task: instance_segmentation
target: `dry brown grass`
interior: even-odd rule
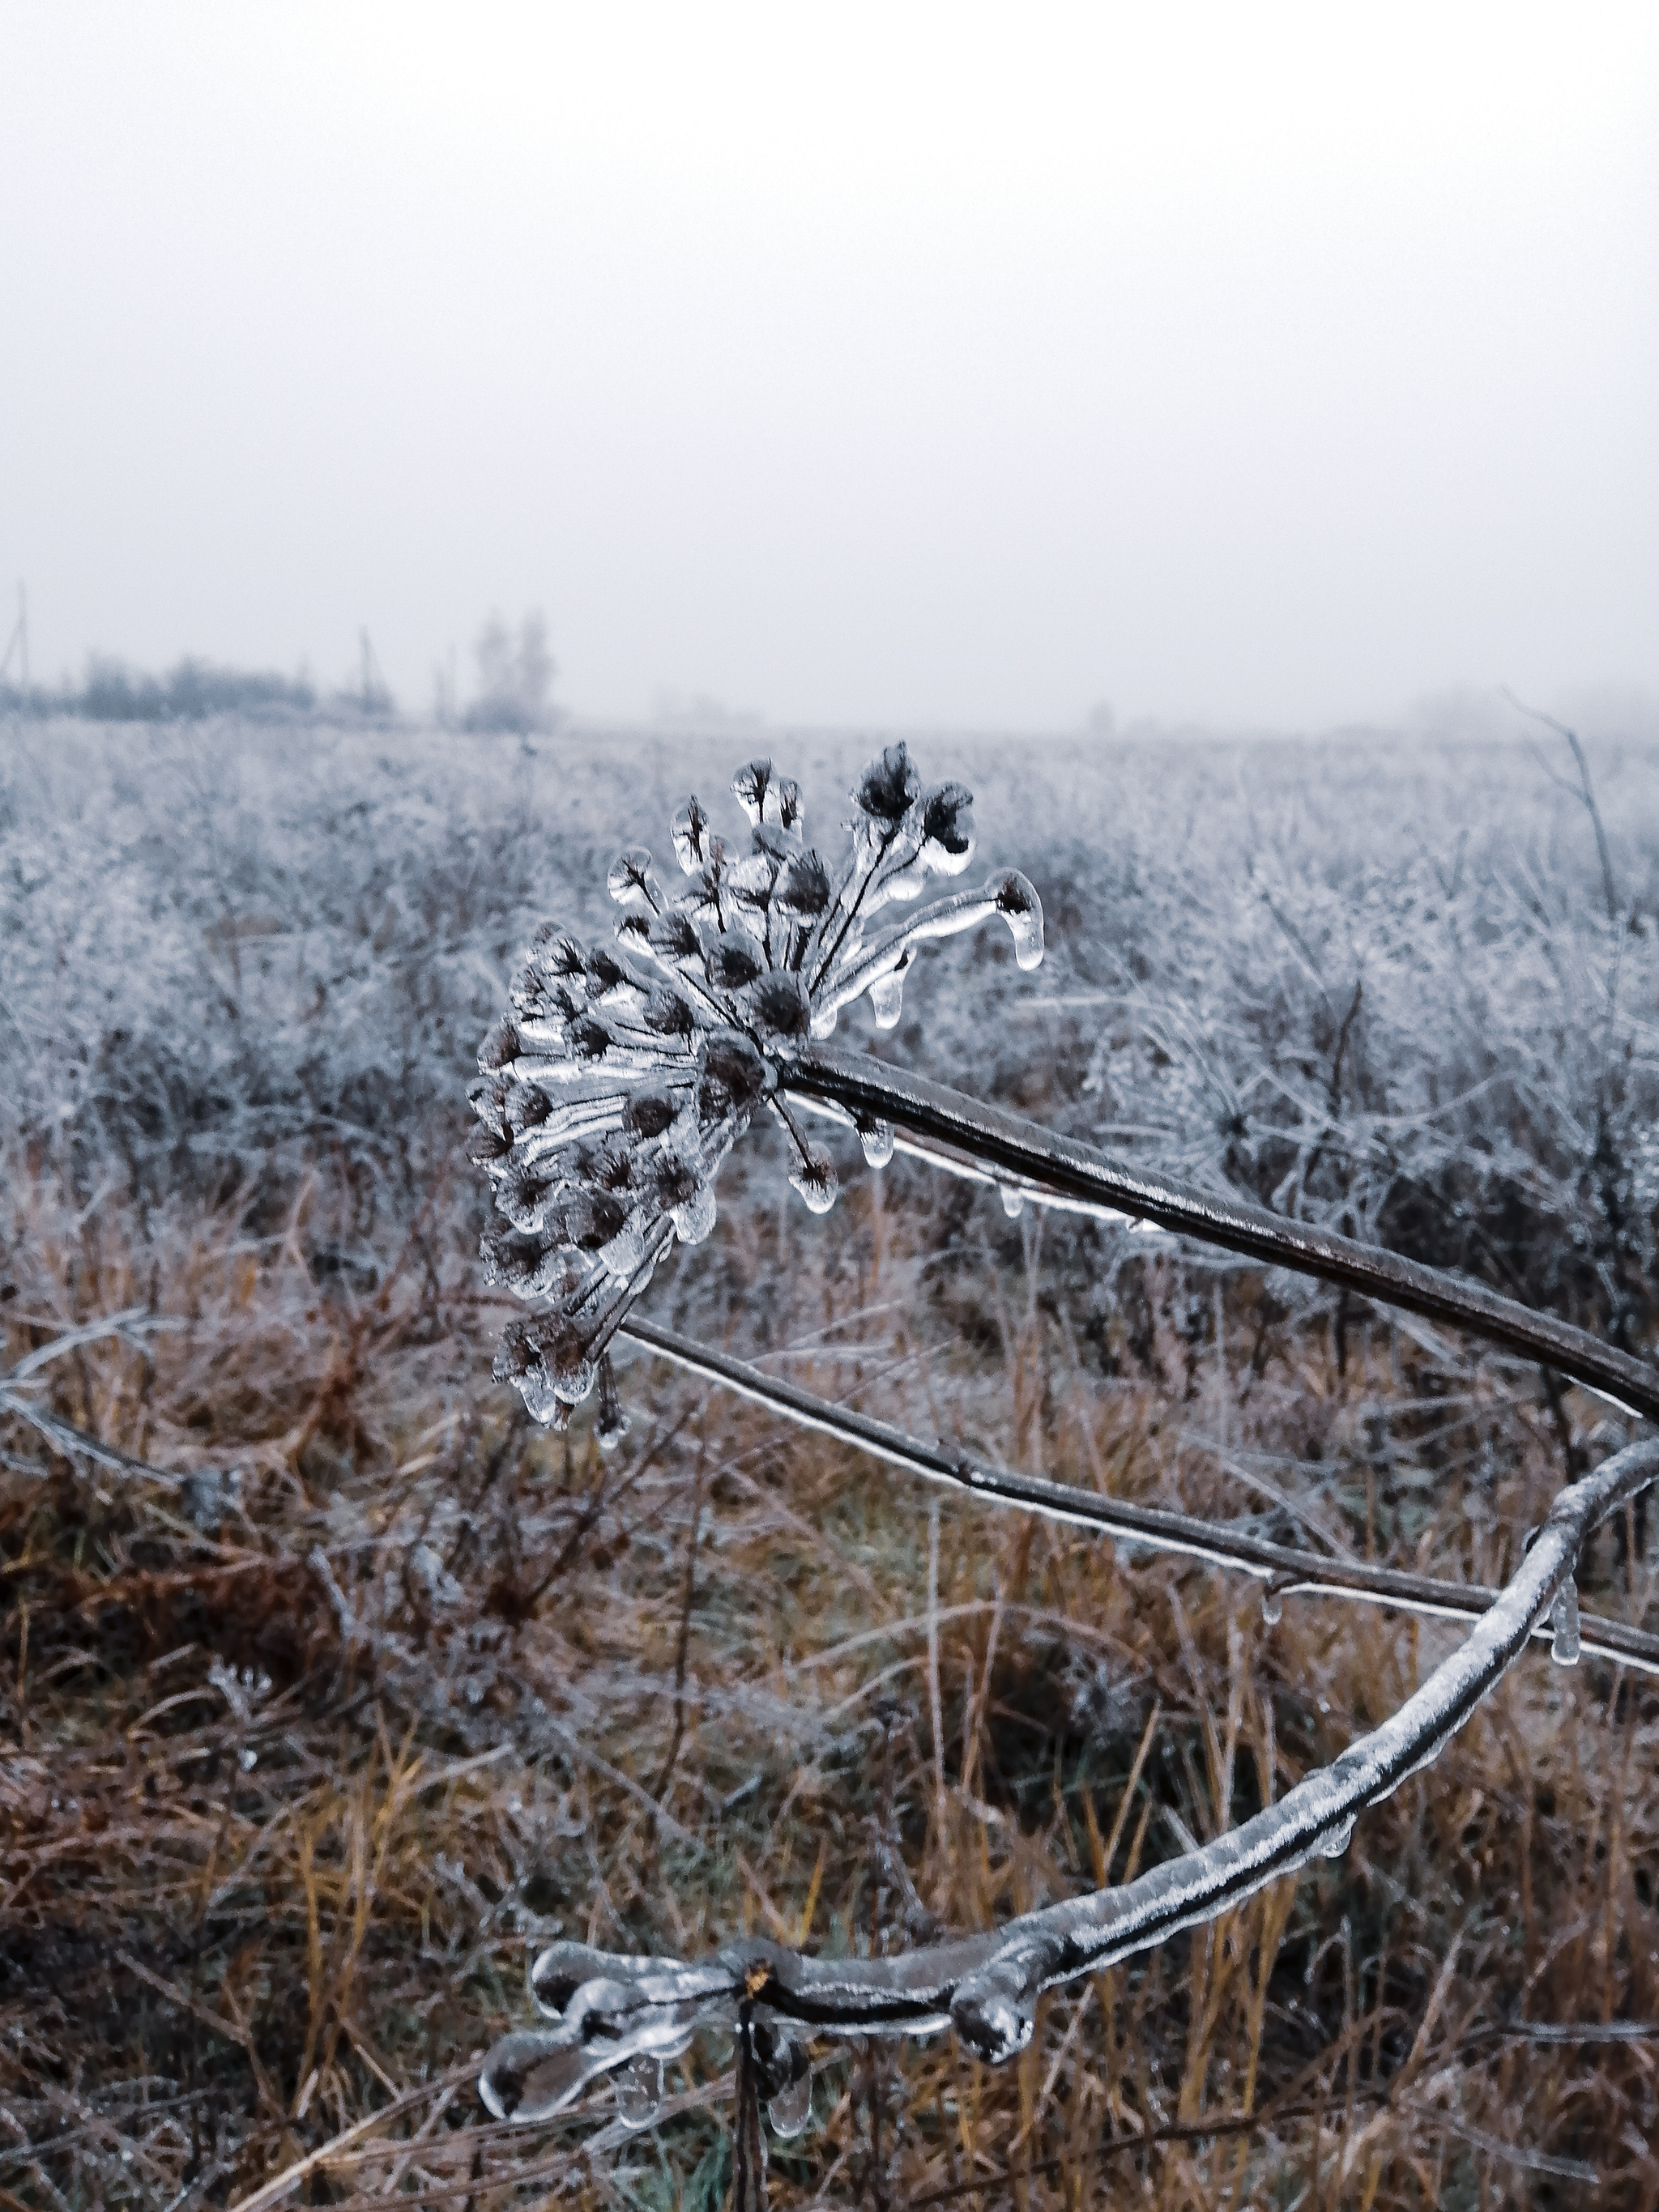
[[[526,2014],[526,1958],[556,1931],[615,1947],[694,1953],[740,1929],[838,1948],[979,1925],[1149,1863],[1249,1813],[1405,1697],[1454,1634],[1376,1610],[1291,1602],[1270,1628],[1250,1587],[949,1498],[939,1504],[936,1602],[930,1602],[929,1500],[872,1467],[636,1358],[626,1385],[635,1427],[617,1455],[530,1432],[487,1376],[495,1315],[478,1297],[462,1199],[447,1190],[356,1279],[322,1261],[351,1193],[319,1168],[257,1241],[228,1216],[72,1207],[45,1159],[15,1159],[3,1232],[8,1363],[71,1324],[140,1304],[177,1327],[89,1346],[54,1364],[45,1403],[184,1484],[75,1467],[13,1419],[1,1425],[0,2205],[516,2204],[561,2198],[714,2212],[729,2190],[729,2051],[698,2045],[673,2069],[660,2128],[625,2136],[607,2099],[538,2129],[488,2124],[471,2088],[478,2053]],[[1538,2041],[1512,2027],[1659,2020],[1659,1700],[1604,1668],[1555,1670],[1540,1652],[1522,1666],[1434,1767],[1361,1822],[1348,1852],[1188,1939],[1046,2002],[1033,2045],[1005,2070],[969,2063],[949,2039],[825,2060],[812,2133],[771,2149],[774,2203],[1381,2206],[1582,2203],[1659,2205],[1654,2042]],[[1105,1360],[1080,1354],[1055,1284],[1091,1255],[896,1169],[814,1224],[758,1171],[661,1299],[701,1297],[704,1322],[765,1283],[772,1347],[814,1341],[792,1376],[1042,1471],[1218,1516],[1259,1510],[1269,1479],[1300,1513],[1396,1562],[1499,1579],[1562,1474],[1562,1431],[1535,1389],[1374,1327],[1292,1334],[1255,1277],[1138,1261]],[[1591,1565],[1603,1607],[1653,1620],[1633,1522]],[[1567,1443],[1583,1450],[1595,1414],[1566,1400]]]

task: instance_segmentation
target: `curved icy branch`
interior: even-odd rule
[[[1659,1443],[1632,1445],[1558,1497],[1516,1574],[1465,1642],[1390,1718],[1245,1824],[1118,1888],[1106,1888],[1018,1917],[997,1930],[878,1959],[822,1960],[757,1939],[729,1944],[699,1963],[603,1953],[578,1943],[556,1943],[537,1960],[531,1979],[538,2004],[554,2025],[506,2037],[486,2059],[480,2091],[495,2114],[538,2120],[568,2105],[595,2076],[640,2062],[654,2068],[704,2028],[731,2029],[743,2008],[763,2052],[769,2097],[799,2081],[805,2069],[805,2038],[932,2033],[949,2024],[975,2054],[992,2063],[1012,2057],[1030,2041],[1040,1994],[1215,1917],[1317,1855],[1345,1850],[1357,1817],[1430,1762],[1528,1646],[1540,1616],[1555,1609],[1558,1653],[1577,1656],[1569,1590],[1578,1550],[1599,1521],[1659,1475]]]
[[[1490,1586],[1462,1583],[1301,1550],[1178,1512],[1139,1505],[1024,1473],[991,1468],[943,1440],[933,1445],[895,1426],[823,1398],[634,1313],[618,1334],[786,1418],[927,1479],[1142,1547],[1244,1572],[1266,1583],[1273,1595],[1341,1596],[1429,1616],[1477,1620],[1492,1609],[1502,1594]],[[1659,1674],[1659,1636],[1589,1613],[1581,1618],[1583,1653]],[[1552,1632],[1541,1620],[1534,1630],[1541,1638]]]
[[[1036,1201],[1115,1218],[1128,1216],[1259,1261],[1346,1287],[1381,1304],[1418,1313],[1548,1365],[1634,1416],[1659,1421],[1659,1374],[1650,1364],[1600,1342],[1590,1333],[1540,1314],[1480,1284],[1243,1201],[1199,1190],[914,1073],[861,1055],[812,1045],[797,1055],[783,1080],[800,1103],[829,1107],[863,1127],[881,1121],[908,1133],[930,1157],[961,1173],[1009,1187]]]

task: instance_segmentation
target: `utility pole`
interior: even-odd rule
[[[19,655],[19,693],[26,699],[29,681],[26,586],[21,580],[17,586],[18,615],[3,656],[0,658],[0,678],[3,678],[11,663],[14,651]]]
[[[360,628],[362,708],[366,714],[382,712],[391,706],[391,696],[375,657],[367,627]]]

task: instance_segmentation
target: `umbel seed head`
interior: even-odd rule
[[[714,1182],[725,1158],[763,1105],[781,1121],[793,1155],[789,1181],[816,1213],[832,1206],[838,1186],[833,1160],[802,1136],[782,1095],[791,1063],[810,1042],[831,1034],[842,1007],[867,994],[878,1026],[898,1021],[904,980],[921,945],[1001,915],[1023,969],[1042,957],[1042,904],[1028,878],[1007,870],[981,888],[915,907],[928,878],[960,875],[975,851],[971,793],[955,782],[925,789],[902,743],[866,767],[853,793],[849,848],[837,867],[804,847],[799,787],[763,759],[740,768],[731,786],[748,824],[746,842],[726,843],[694,795],[673,818],[670,837],[682,882],[672,890],[646,847],[628,846],[611,866],[606,887],[623,911],[612,946],[591,947],[549,923],[537,933],[501,1015],[485,1036],[470,1097],[480,1126],[468,1149],[493,1182],[497,1217],[482,1243],[484,1273],[535,1309],[503,1333],[494,1372],[517,1387],[534,1417],[559,1427],[601,1378],[606,1440],[615,1442],[623,1426],[605,1349],[672,1243],[699,1243],[715,1225]],[[878,927],[876,918],[894,904],[911,908],[908,920]]]

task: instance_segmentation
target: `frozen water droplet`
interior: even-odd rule
[[[239,1753],[239,1765],[242,1771],[246,1773],[252,1771],[258,1764],[258,1753],[252,1748],[245,1747]]]
[[[685,1203],[672,1209],[671,1215],[677,1235],[682,1243],[691,1246],[706,1240],[714,1229],[716,1217],[716,1203],[712,1183],[705,1183],[700,1187],[693,1197]]]
[[[860,1127],[860,1139],[866,1161],[872,1168],[879,1170],[886,1165],[892,1158],[895,1146],[894,1131],[891,1124],[883,1121],[877,1121]]]
[[[1023,1212],[1025,1202],[1023,1194],[1016,1188],[1006,1186],[999,1186],[999,1191],[1004,1212],[1011,1219],[1018,1218]]]
[[[790,1184],[799,1193],[811,1211],[817,1214],[824,1214],[833,1207],[839,1190],[835,1164],[827,1152],[815,1147],[807,1152],[789,1176]]]
[[[1043,956],[1043,918],[1040,898],[1029,879],[1018,871],[1010,871],[997,887],[995,904],[1011,929],[1018,966],[1027,972],[1040,964]]]
[[[609,1453],[616,1449],[628,1432],[630,1422],[622,1408],[612,1363],[608,1352],[602,1356],[599,1364],[599,1407],[594,1426],[594,1434],[601,1449]]]
[[[600,1262],[612,1276],[625,1280],[635,1273],[643,1261],[645,1246],[643,1220],[637,1212],[629,1218],[621,1231],[599,1250],[598,1257]]]
[[[1261,1612],[1263,1620],[1269,1626],[1278,1625],[1282,1617],[1283,1600],[1282,1592],[1270,1583],[1263,1590],[1261,1600]]]
[[[634,2130],[651,2125],[661,2104],[663,2085],[662,2065],[657,2058],[643,2055],[635,2060],[616,2077],[615,2087],[618,2116],[623,2125]]]
[[[528,1413],[539,1423],[568,1425],[570,1410],[568,1402],[561,1398],[544,1370],[534,1367],[516,1380]]]
[[[1321,1844],[1320,1848],[1323,1855],[1330,1858],[1340,1858],[1347,1850],[1355,1826],[1353,1816],[1350,1816],[1341,1826],[1330,1832]]]
[[[1551,1616],[1553,1635],[1552,1655],[1556,1663],[1564,1666],[1576,1666],[1580,1657],[1580,1630],[1578,1601],[1576,1582],[1570,1577],[1563,1585],[1553,1603]]]
[[[902,973],[896,970],[878,979],[870,986],[868,994],[875,1022],[878,1028],[890,1029],[896,1026],[901,1017],[903,981]]]
[[[788,2138],[799,2134],[806,2126],[811,2118],[812,2075],[809,2066],[799,2077],[773,2096],[767,2104],[768,2118],[774,2132],[781,2137]]]

